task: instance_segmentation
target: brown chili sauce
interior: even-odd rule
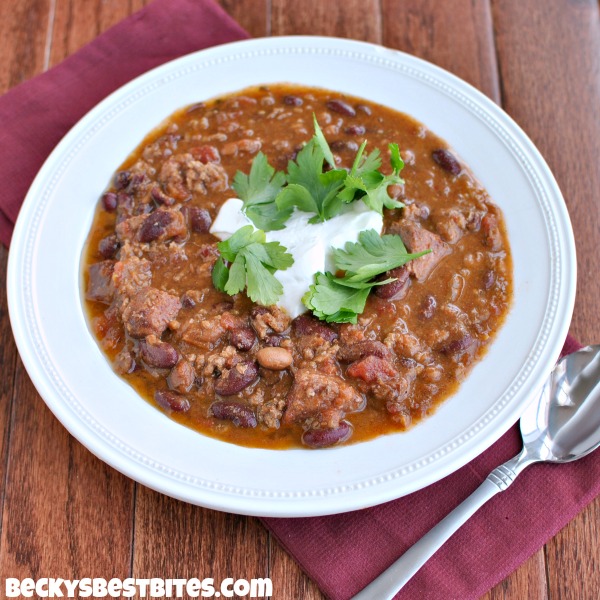
[[[512,264],[503,216],[473,174],[444,141],[411,117],[372,102],[321,89],[279,84],[253,88],[181,109],[145,138],[118,170],[99,203],[83,256],[83,285],[90,328],[114,369],[146,399],[178,422],[207,435],[240,445],[278,449],[301,446],[320,447],[363,440],[406,429],[433,412],[440,402],[452,395],[485,351],[505,319],[512,298]],[[237,170],[248,173],[255,155],[261,150],[276,169],[283,170],[313,134],[314,112],[339,166],[349,168],[363,139],[368,141],[367,151],[380,148],[384,173],[390,171],[388,143],[398,143],[405,166],[402,175],[406,183],[387,190],[406,207],[384,212],[384,233],[399,234],[410,252],[430,248],[433,252],[387,274],[397,279],[371,293],[357,324],[327,324],[306,313],[292,321],[282,308],[254,305],[243,292],[232,297],[214,288],[210,273],[218,256],[217,239],[208,231],[222,204],[236,195],[230,186]]]

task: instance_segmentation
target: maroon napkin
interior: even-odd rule
[[[8,246],[16,216],[29,186],[48,154],[76,121],[110,92],[148,69],[195,50],[247,37],[246,33],[211,0],[158,0],[114,27],[55,68],[11,90],[0,99],[0,178],[4,185],[0,200],[0,239]],[[527,470],[510,490],[492,500],[456,534],[407,586],[399,598],[426,599],[477,598],[521,564],[600,492],[600,456],[593,455],[572,465],[537,466]],[[422,491],[378,507],[335,516],[304,519],[262,519],[268,527],[328,596],[335,600],[348,598],[367,584],[472,491],[492,469],[516,453],[520,446],[516,426],[490,449],[456,473]],[[570,337],[563,351],[568,354],[579,346]]]

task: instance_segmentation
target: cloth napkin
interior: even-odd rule
[[[0,239],[8,246],[15,219],[28,188],[47,155],[76,121],[113,90],[151,68],[189,52],[247,37],[246,33],[211,0],[158,0],[98,37],[94,41],[50,71],[16,87],[0,98],[0,177],[4,187],[0,200]],[[524,472],[518,483],[483,507],[425,566],[397,598],[440,600],[477,598],[524,562],[600,492],[600,456],[592,455],[575,464],[558,466],[537,466]],[[458,471],[426,489],[387,504],[360,511],[319,518],[293,519],[262,519],[265,524],[330,598],[337,600],[347,599],[367,584],[478,486],[492,469],[515,454],[521,448],[516,426],[483,454]],[[569,337],[562,352],[571,352],[580,346]]]

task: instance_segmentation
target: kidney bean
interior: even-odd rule
[[[345,129],[345,133],[351,135],[356,135],[361,136],[365,134],[366,130],[365,126],[359,125],[353,125]]]
[[[463,336],[443,343],[438,349],[442,354],[449,355],[459,355],[467,350],[476,343],[476,339],[469,334],[464,334]]]
[[[98,247],[98,251],[104,258],[109,259],[114,257],[119,249],[120,245],[117,237],[114,233],[100,240]]]
[[[338,334],[333,329],[309,315],[303,314],[293,320],[293,328],[297,335],[317,335],[321,337],[325,340],[331,342],[338,338]]]
[[[342,151],[347,149],[347,145],[345,141],[341,140],[334,140],[329,144],[331,149],[331,150],[337,152]]]
[[[258,376],[258,367],[254,361],[248,361],[239,363],[230,369],[227,375],[215,381],[214,388],[217,393],[223,396],[228,396],[236,394],[244,389],[254,382]]]
[[[492,288],[496,281],[496,275],[494,271],[488,268],[483,275],[483,281],[482,281],[484,289],[488,290]]]
[[[229,332],[231,344],[241,351],[247,351],[252,348],[256,340],[256,335],[254,331],[251,327],[246,325],[246,326],[235,327]]]
[[[147,365],[157,368],[172,368],[177,364],[179,357],[177,350],[169,344],[161,341],[155,336],[152,335],[139,342],[139,349],[141,357]]]
[[[204,146],[195,147],[190,149],[190,153],[198,160],[204,164],[211,163],[220,163],[221,159],[218,149],[214,146],[210,145],[202,145]]]
[[[189,207],[188,214],[191,230],[197,233],[208,233],[212,224],[212,219],[207,209],[196,207]]]
[[[134,194],[142,185],[147,179],[146,175],[143,173],[138,173],[133,175],[130,180],[127,186],[127,192]]]
[[[368,115],[371,115],[372,113],[371,109],[369,106],[361,104],[360,104],[356,106],[356,108],[357,110],[362,112]]]
[[[155,201],[156,203],[161,205],[172,206],[176,202],[174,198],[170,197],[157,186],[154,186],[151,191],[151,196]]]
[[[252,428],[256,427],[257,421],[255,414],[250,407],[237,402],[229,401],[217,401],[212,404],[210,409],[214,417],[218,419],[232,421],[237,427]]]
[[[402,266],[387,272],[384,279],[391,278],[396,278],[395,281],[379,286],[375,287],[375,295],[383,299],[394,300],[403,298],[407,293],[411,283],[410,278],[410,273],[406,265]]]
[[[341,99],[334,99],[327,101],[326,106],[332,111],[347,116],[352,117],[356,115],[356,111],[350,104],[345,101]]]
[[[204,102],[199,102],[192,105],[187,108],[186,113],[191,113],[201,109],[203,109],[207,106]]]
[[[339,360],[343,362],[353,362],[368,356],[374,356],[385,359],[391,359],[391,353],[387,346],[380,341],[370,340],[366,340],[339,347],[338,356]]]
[[[145,220],[140,228],[138,236],[140,242],[145,243],[151,242],[155,240],[163,234],[166,228],[171,222],[173,218],[169,212],[165,211],[157,211],[147,218]]]
[[[188,399],[181,395],[171,391],[161,390],[157,390],[154,395],[155,400],[163,409],[178,412],[186,412],[189,410],[190,406]]]
[[[303,444],[312,448],[324,448],[345,442],[351,437],[353,430],[351,425],[345,421],[341,421],[338,427],[334,429],[310,429],[304,432],[301,439]]]
[[[181,298],[181,303],[183,308],[192,308],[196,306],[196,303],[194,299],[187,294],[184,294]]]
[[[108,212],[113,212],[116,210],[118,203],[117,199],[117,195],[113,192],[107,192],[103,194],[101,199],[104,210]]]
[[[266,347],[259,350],[256,355],[257,360],[261,366],[267,369],[279,371],[286,369],[292,364],[293,360],[292,354],[287,349],[276,347]]]
[[[462,170],[460,164],[451,152],[446,149],[441,148],[432,152],[432,158],[441,168],[455,176],[459,174]]]
[[[130,171],[124,170],[126,171],[120,171],[116,173],[114,180],[114,185],[117,190],[122,190],[126,188],[129,184],[131,180],[132,176]]]
[[[302,106],[303,102],[302,98],[292,95],[287,95],[283,97],[283,103],[287,105],[294,106]]]
[[[431,319],[435,313],[437,306],[436,298],[432,295],[427,295],[424,299],[421,305],[419,315],[423,319]]]
[[[278,335],[267,335],[264,340],[266,345],[272,347],[279,347],[284,339],[286,339],[282,336]]]

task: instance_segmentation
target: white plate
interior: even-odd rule
[[[171,496],[199,505],[245,514],[280,516],[310,516],[353,510],[391,500],[421,488],[454,471],[482,452],[513,424],[548,374],[566,335],[574,301],[575,281],[575,250],[569,218],[557,184],[542,157],[519,127],[491,101],[458,78],[422,60],[374,45],[339,39],[311,37],[276,37],[229,44],[186,56],[149,72],[115,92],[84,117],[59,144],[36,177],[21,211],[11,245],[8,278],[10,316],[21,357],[38,391],[63,425],[98,457],[135,480]],[[431,417],[407,433],[385,436],[369,442],[334,449],[273,451],[240,447],[206,437],[175,423],[136,395],[132,388],[113,373],[87,327],[80,296],[80,257],[98,198],[117,167],[150,130],[179,107],[251,85],[283,81],[308,84],[350,93],[399,109],[417,118],[455,147],[505,213],[514,261],[515,303],[496,341],[456,394]]]

